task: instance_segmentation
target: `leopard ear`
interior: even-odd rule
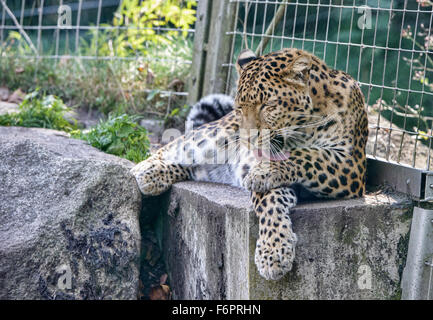
[[[303,73],[309,71],[309,68],[310,70],[312,64],[312,60],[310,56],[304,54],[294,60],[292,64],[292,70],[295,72]]]
[[[256,59],[257,58],[254,52],[248,49],[244,49],[246,50],[241,51],[237,59],[236,67],[238,74],[240,74],[245,66],[250,62]]]
[[[307,84],[310,70],[312,65],[312,59],[310,55],[305,54],[301,54],[300,56],[295,58],[293,62],[288,66],[286,70],[284,70],[284,79],[288,82],[302,86],[304,86]]]

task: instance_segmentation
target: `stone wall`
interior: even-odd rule
[[[248,193],[232,187],[209,183],[183,182],[175,185],[172,190],[161,198],[160,213],[164,215],[165,237],[164,242],[167,265],[174,298],[181,299],[399,299],[401,276],[405,264],[412,210],[411,201],[399,194],[369,194],[363,199],[306,203],[298,205],[291,214],[294,230],[299,238],[293,270],[279,281],[267,281],[258,274],[254,261],[254,250],[258,232],[257,218],[251,210]]]

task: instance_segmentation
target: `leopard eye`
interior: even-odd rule
[[[280,99],[273,99],[275,100],[268,101],[267,104],[269,106],[275,106],[279,104],[280,103]]]
[[[268,104],[263,104],[260,108],[260,114],[268,114],[272,112],[276,109],[277,105],[278,104],[270,104],[266,103]]]
[[[272,111],[273,112],[275,108],[274,106],[264,105],[260,108],[260,120],[269,125],[272,125],[274,118],[272,115]]]

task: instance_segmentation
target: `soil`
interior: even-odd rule
[[[378,126],[378,113],[372,112],[368,114],[369,126],[369,138],[367,144],[367,154],[372,155],[392,161],[422,169],[430,170],[433,166],[432,162],[429,158],[433,156],[430,148],[425,144],[430,141],[419,136],[417,141],[415,134],[403,133],[400,128],[390,123],[387,119],[380,117]]]

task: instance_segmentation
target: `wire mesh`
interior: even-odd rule
[[[369,116],[370,134],[367,149],[369,155],[431,171],[432,163],[431,158],[433,110],[433,67],[432,1],[427,0],[239,0],[228,0],[226,5],[235,6],[235,28],[226,34],[231,41],[231,59],[219,67],[228,69],[226,93],[230,93],[235,83],[234,61],[241,49],[246,47],[264,53],[288,47],[296,47],[312,52],[332,67],[349,73],[358,81],[365,96]],[[91,93],[82,80],[93,80],[100,68],[105,70],[105,79],[96,82],[94,93],[116,93],[109,97],[114,100],[118,98],[138,113],[146,112],[164,118],[184,102],[188,94],[185,83],[193,59],[192,50],[193,27],[181,28],[172,25],[142,25],[113,23],[120,0],[59,0],[0,0],[0,65],[2,82],[17,78],[5,75],[12,73],[17,61],[33,66],[33,83],[26,86],[36,86],[47,80],[41,79],[41,73],[47,74],[47,64],[57,69],[66,66],[65,77],[71,78],[68,90],[82,90],[84,96]],[[115,39],[124,38],[134,33],[143,37],[142,50],[131,50],[127,53],[117,50]],[[172,33],[184,34],[183,41],[172,41],[169,47],[164,42],[156,43],[146,38],[148,32],[163,39]],[[71,23],[66,26],[58,24],[59,6],[66,6],[71,12]],[[12,53],[15,64],[7,63]],[[81,103],[89,102],[83,96]],[[188,1],[179,1],[184,5]]]
[[[25,91],[40,87],[52,89],[53,93],[63,96],[72,103],[89,107],[102,108],[105,113],[120,108],[130,108],[133,112],[165,117],[175,109],[183,106],[187,95],[185,79],[191,67],[196,0],[174,1],[179,12],[170,12],[170,17],[145,17],[159,1],[138,1],[143,11],[136,11],[128,15],[127,7],[119,7],[125,3],[134,3],[134,1],[100,0],[0,0],[0,85],[18,86]],[[28,72],[34,74],[32,79],[23,79]],[[98,94],[103,101],[97,101]]]
[[[295,47],[311,52],[326,62],[328,66],[347,72],[358,81],[365,96],[368,111],[370,132],[367,150],[369,155],[422,169],[431,170],[432,166],[431,156],[432,136],[433,104],[433,76],[432,2],[427,0],[408,1],[404,0],[301,0],[294,1],[249,0],[230,0],[229,5],[236,6],[235,28],[226,34],[233,37],[231,60],[221,66],[229,69],[226,90],[229,93],[235,84],[234,62],[241,49],[248,48],[261,54],[281,49],[285,47]],[[279,10],[283,10],[282,14],[276,14]]]

